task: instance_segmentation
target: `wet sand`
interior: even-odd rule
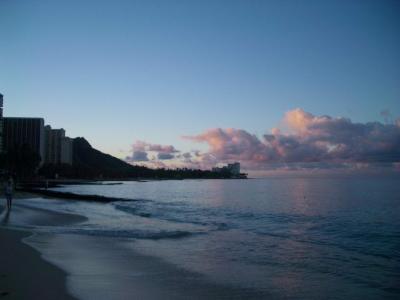
[[[0,235],[1,244],[0,251],[0,298],[9,299],[75,299],[67,293],[65,283],[66,273],[60,269],[45,261],[41,257],[40,253],[29,246],[22,243],[21,239],[28,237],[31,233],[0,228]]]
[[[68,294],[65,283],[67,273],[42,259],[41,253],[24,243],[23,239],[27,238],[32,235],[32,232],[13,229],[13,223],[23,221],[23,223],[35,225],[46,224],[66,224],[84,220],[84,218],[77,216],[70,216],[66,214],[51,213],[43,210],[34,210],[21,207],[15,204],[10,212],[4,209],[4,205],[0,207],[0,298],[9,299],[76,299]],[[14,202],[14,205],[19,199],[29,197],[29,195],[18,195]]]
[[[59,233],[44,230],[35,230],[33,226],[49,226],[78,225],[87,219],[81,216],[50,211],[26,206],[16,200],[10,214],[0,213],[0,299],[50,299],[196,299],[261,299],[260,294],[253,290],[247,290],[226,286],[211,282],[201,275],[181,269],[158,258],[141,254],[135,251],[135,239],[130,239]],[[23,227],[25,231],[16,230]]]
[[[263,299],[264,295],[254,290],[228,286],[212,282],[202,275],[182,269],[161,259],[141,254],[134,250],[134,241],[127,239],[92,236],[86,236],[67,234],[41,234],[30,237],[27,242],[44,254],[44,257],[56,265],[67,271],[69,275],[67,279],[68,290],[79,299],[95,299],[99,300],[118,299],[144,299],[148,300],[167,299],[246,299]]]

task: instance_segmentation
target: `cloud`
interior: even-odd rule
[[[169,153],[158,153],[157,158],[160,160],[169,160],[174,158],[175,156],[173,154]]]
[[[153,144],[142,141],[138,140],[140,141],[136,141],[132,146],[133,151],[149,151],[167,153],[175,153],[179,152],[175,147],[171,145],[167,145]]]
[[[193,154],[190,152],[183,152],[185,153],[181,153],[175,156],[175,157],[180,159],[187,160],[191,159],[195,154],[194,152]]]
[[[210,153],[218,160],[224,161],[232,159],[248,161],[262,161],[267,159],[268,152],[264,144],[254,135],[250,134],[244,130],[230,128],[224,129],[217,128],[208,130],[204,133],[196,136],[186,136],[183,138],[199,142],[207,142],[210,148]],[[199,157],[199,152],[195,154]]]
[[[400,119],[385,124],[378,122],[356,123],[347,118],[338,118],[325,115],[316,116],[301,109],[295,109],[285,113],[279,127],[272,130],[260,137],[241,129],[229,128],[225,129],[219,128],[210,129],[200,134],[193,136],[185,136],[184,139],[209,145],[207,151],[194,150],[187,152],[181,152],[172,145],[153,144],[142,141],[136,141],[132,146],[132,156],[125,158],[129,162],[142,162],[145,166],[154,167],[208,169],[218,164],[240,161],[244,169],[265,171],[288,170],[304,171],[327,170],[365,170],[375,164],[376,168],[400,170]],[[389,113],[383,112],[384,117]]]
[[[126,157],[126,161],[131,162],[143,162],[146,166],[155,168],[166,167],[166,165],[162,161],[172,160],[175,158],[175,154],[180,152],[172,145],[165,145],[148,143],[144,141],[138,140],[132,146],[132,156]]]
[[[354,123],[348,118],[335,118],[328,116],[316,116],[301,109],[296,109],[286,113],[283,119],[283,126],[286,132],[282,134],[282,130],[275,128],[269,133],[260,138],[244,130],[231,128],[225,129],[218,128],[208,130],[201,134],[194,136],[186,136],[185,139],[208,144],[209,148],[208,154],[214,156],[217,161],[224,162],[236,160],[242,162],[251,168],[273,163],[355,163],[366,162],[364,163],[380,162],[391,163],[400,161],[400,121],[397,120],[395,124],[384,124],[377,122],[365,123]]]
[[[132,162],[140,162],[149,161],[147,152],[143,151],[134,151],[132,154],[132,156],[127,156],[126,159],[127,161]]]
[[[186,152],[181,155],[186,159],[188,159],[192,158],[192,154],[190,152]]]

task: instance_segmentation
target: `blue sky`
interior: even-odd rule
[[[55,128],[64,127],[70,136],[85,136],[96,148],[123,158],[136,140],[162,144],[173,144],[177,149],[185,151],[201,147],[189,140],[180,139],[182,135],[196,135],[212,128],[238,128],[260,136],[279,124],[285,112],[298,108],[316,115],[343,116],[356,122],[381,121],[380,111],[388,109],[395,118],[400,116],[400,1],[394,1],[121,1],[30,1],[0,0],[0,92],[5,95],[5,116],[40,116]]]

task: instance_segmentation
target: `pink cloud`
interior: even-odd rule
[[[210,129],[200,134],[193,136],[185,136],[184,139],[200,143],[206,143],[209,147],[208,151],[202,152],[195,150],[188,152],[182,153],[171,145],[152,144],[142,141],[136,141],[132,146],[132,156],[126,159],[131,162],[140,162],[151,167],[156,167],[208,169],[220,163],[239,161],[246,170],[282,170],[355,169],[359,170],[368,168],[375,163],[380,163],[383,168],[399,169],[400,159],[400,118],[390,124],[383,124],[379,122],[361,123],[355,123],[346,118],[338,118],[327,116],[316,116],[298,108],[288,112],[284,115],[280,128],[273,128],[271,132],[259,137],[242,129],[229,128],[225,129],[219,128]]]
[[[259,167],[264,164],[271,163],[350,162],[400,162],[400,128],[399,123],[393,124],[383,124],[378,122],[364,123],[353,123],[350,119],[342,118],[335,118],[328,116],[315,116],[298,108],[286,113],[283,120],[284,127],[288,128],[288,133],[285,134],[275,127],[270,134],[265,134],[262,139],[243,130],[230,128],[226,129],[216,128],[195,136],[186,136],[185,139],[209,144],[209,153],[216,157],[218,161],[225,162],[235,160],[240,161],[251,167]]]
[[[139,162],[147,164],[156,164],[155,161],[170,160],[176,156],[174,154],[179,152],[175,147],[171,145],[167,145],[153,144],[138,140],[132,146],[132,153],[129,157],[128,155],[125,160],[129,162]],[[156,152],[156,155],[151,154],[150,160],[149,157],[149,152]],[[157,166],[164,165],[165,164],[157,163]]]
[[[151,151],[163,153],[167,153],[171,154],[172,153],[176,153],[180,151],[176,150],[174,146],[170,145],[153,144],[138,140],[132,146],[133,151]]]
[[[184,138],[192,141],[209,143],[208,144],[210,148],[210,152],[217,160],[226,161],[231,159],[249,161],[263,161],[268,159],[268,152],[265,144],[264,144],[254,135],[250,134],[244,130],[231,128],[225,129],[216,128],[208,130],[204,133],[196,136],[185,136]]]

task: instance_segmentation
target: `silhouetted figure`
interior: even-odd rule
[[[7,182],[5,186],[5,196],[7,200],[7,209],[10,210],[12,205],[13,189],[13,181],[11,177],[10,177]]]

